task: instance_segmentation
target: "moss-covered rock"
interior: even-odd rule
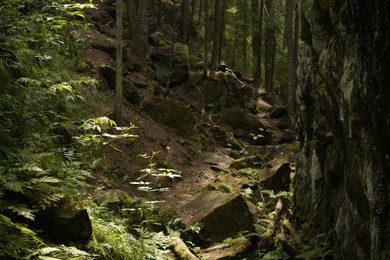
[[[144,110],[150,113],[150,114],[155,120],[172,128],[178,131],[181,135],[189,137],[195,134],[196,126],[196,121],[191,110],[183,103],[172,99],[168,98],[159,97],[154,99],[153,102],[144,105]]]
[[[247,204],[241,195],[232,193],[226,193],[218,191],[208,191],[210,190],[204,192],[196,199],[185,206],[188,210],[192,212],[194,217],[191,219],[191,223],[186,223],[191,225],[197,223],[201,226],[200,234],[206,244],[210,242],[221,242],[227,238],[236,236],[241,231],[247,231],[251,230],[254,220],[253,216],[249,209]]]

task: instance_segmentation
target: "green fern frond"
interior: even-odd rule
[[[33,213],[37,212],[37,210],[33,210],[26,207],[28,206],[21,204],[19,205],[13,205],[9,207],[9,209],[21,216],[22,216],[28,219],[33,220],[35,219],[35,215]]]

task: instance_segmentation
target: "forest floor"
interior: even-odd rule
[[[97,185],[94,192],[96,196],[103,191],[112,190],[124,191],[130,195],[153,201],[159,201],[173,210],[185,224],[195,217],[193,212],[184,207],[188,203],[194,200],[207,186],[215,183],[220,177],[221,169],[228,168],[232,159],[241,153],[223,145],[217,140],[212,132],[212,126],[203,120],[203,116],[199,109],[198,113],[194,113],[197,121],[197,131],[202,134],[201,142],[196,138],[186,138],[178,131],[156,121],[143,109],[142,105],[149,102],[156,95],[148,89],[142,89],[143,100],[138,106],[125,102],[123,108],[124,126],[133,124],[137,127],[130,132],[139,136],[134,141],[124,140],[117,140],[110,145],[103,148],[102,158],[103,164],[95,169],[95,174],[97,178]],[[104,66],[114,67],[113,43],[114,31],[106,25],[104,18],[108,15],[103,9],[97,9],[90,12],[90,19],[94,25],[85,33],[86,38],[91,39],[91,43],[82,52],[82,60],[87,62],[93,69],[87,73],[95,77],[99,77],[100,68]],[[286,129],[280,129],[280,122],[276,119],[271,119],[270,114],[275,108],[260,96],[257,103],[260,112],[256,116],[273,136],[272,145],[279,146],[280,140]],[[95,104],[92,104],[92,113],[97,116],[104,116],[111,115],[114,108],[114,92],[108,89],[100,90]],[[181,172],[181,178],[166,178],[162,181],[156,177],[145,176],[144,170],[162,166]],[[196,104],[197,100],[192,100],[182,91],[182,86],[180,85],[169,90],[165,95],[189,105]],[[247,181],[245,176],[239,176],[229,184],[238,193],[242,192],[243,186]],[[138,182],[159,182],[157,191],[149,191],[139,190]],[[134,72],[130,77],[153,81],[146,72]],[[202,71],[191,71],[187,84],[197,80],[201,77]],[[295,162],[295,154],[291,152],[288,156],[291,162]],[[136,59],[132,53],[125,51],[128,59]],[[182,118],[177,118],[179,124]]]

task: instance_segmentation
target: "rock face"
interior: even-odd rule
[[[298,169],[295,191],[296,208],[299,220],[303,222],[309,222],[314,229],[320,232],[332,231],[335,257],[343,259],[390,259],[390,134],[390,37],[390,2],[377,0],[369,1],[324,1],[306,0],[301,2],[302,18],[302,36],[303,44],[298,72],[299,80],[297,95],[299,114],[297,119],[300,130],[299,137],[301,145],[300,165]]]

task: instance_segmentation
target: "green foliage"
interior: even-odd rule
[[[319,233],[321,234],[318,234],[307,242],[300,251],[300,253],[295,257],[298,259],[326,259],[326,258],[331,256],[332,253],[331,244],[329,240],[329,236],[328,235],[324,233]]]
[[[166,236],[161,232],[157,233],[148,231],[144,229],[135,229],[137,237],[129,233],[126,224],[126,220],[117,218],[113,216],[113,213],[95,205],[92,209],[91,215],[94,233],[93,238],[89,245],[90,249],[103,259],[132,259],[136,260],[151,259],[169,259],[164,257],[164,255],[173,241],[170,237]]]

